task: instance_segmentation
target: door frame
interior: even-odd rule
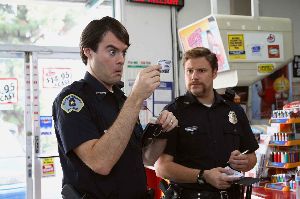
[[[40,121],[39,90],[38,58],[59,59],[80,59],[79,51],[78,47],[41,46],[25,45],[6,45],[0,44],[0,58],[21,58],[15,55],[21,54],[18,56],[24,57],[24,85],[25,89],[24,104],[24,129],[26,137],[26,199],[41,199],[41,177],[40,144]]]

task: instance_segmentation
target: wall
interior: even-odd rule
[[[300,55],[300,5],[300,1],[298,0],[288,0],[284,1],[280,0],[260,0],[259,3],[259,10],[260,16],[278,17],[289,18],[292,20],[293,29],[294,45],[294,54]]]
[[[130,35],[130,41],[131,45],[128,51],[127,57],[127,61],[148,61],[152,64],[157,64],[157,60],[164,59],[172,60],[172,48],[171,25],[171,8],[168,6],[157,5],[141,3],[135,3],[124,1],[123,7],[123,11],[122,21],[128,31]],[[129,71],[125,69],[125,78],[132,79],[136,76],[138,70]],[[172,73],[167,76],[163,74],[162,79],[164,81],[169,81],[173,79]],[[128,94],[129,91],[127,87],[124,88]],[[125,81],[125,85],[126,87],[126,79]]]
[[[251,16],[251,0],[230,0],[230,14],[233,15],[242,15]]]

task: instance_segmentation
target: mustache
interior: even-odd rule
[[[189,84],[190,85],[204,85],[204,83],[198,81],[194,81]]]

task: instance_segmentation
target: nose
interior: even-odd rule
[[[124,64],[125,60],[125,55],[123,53],[119,53],[117,57],[117,63],[120,64]]]
[[[192,80],[197,80],[198,78],[197,71],[196,70],[194,71],[193,72],[191,75]]]

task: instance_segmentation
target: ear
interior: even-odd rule
[[[89,59],[91,56],[92,50],[89,48],[83,48],[84,55],[88,57]]]
[[[214,80],[217,76],[217,69],[214,69],[212,75]]]

